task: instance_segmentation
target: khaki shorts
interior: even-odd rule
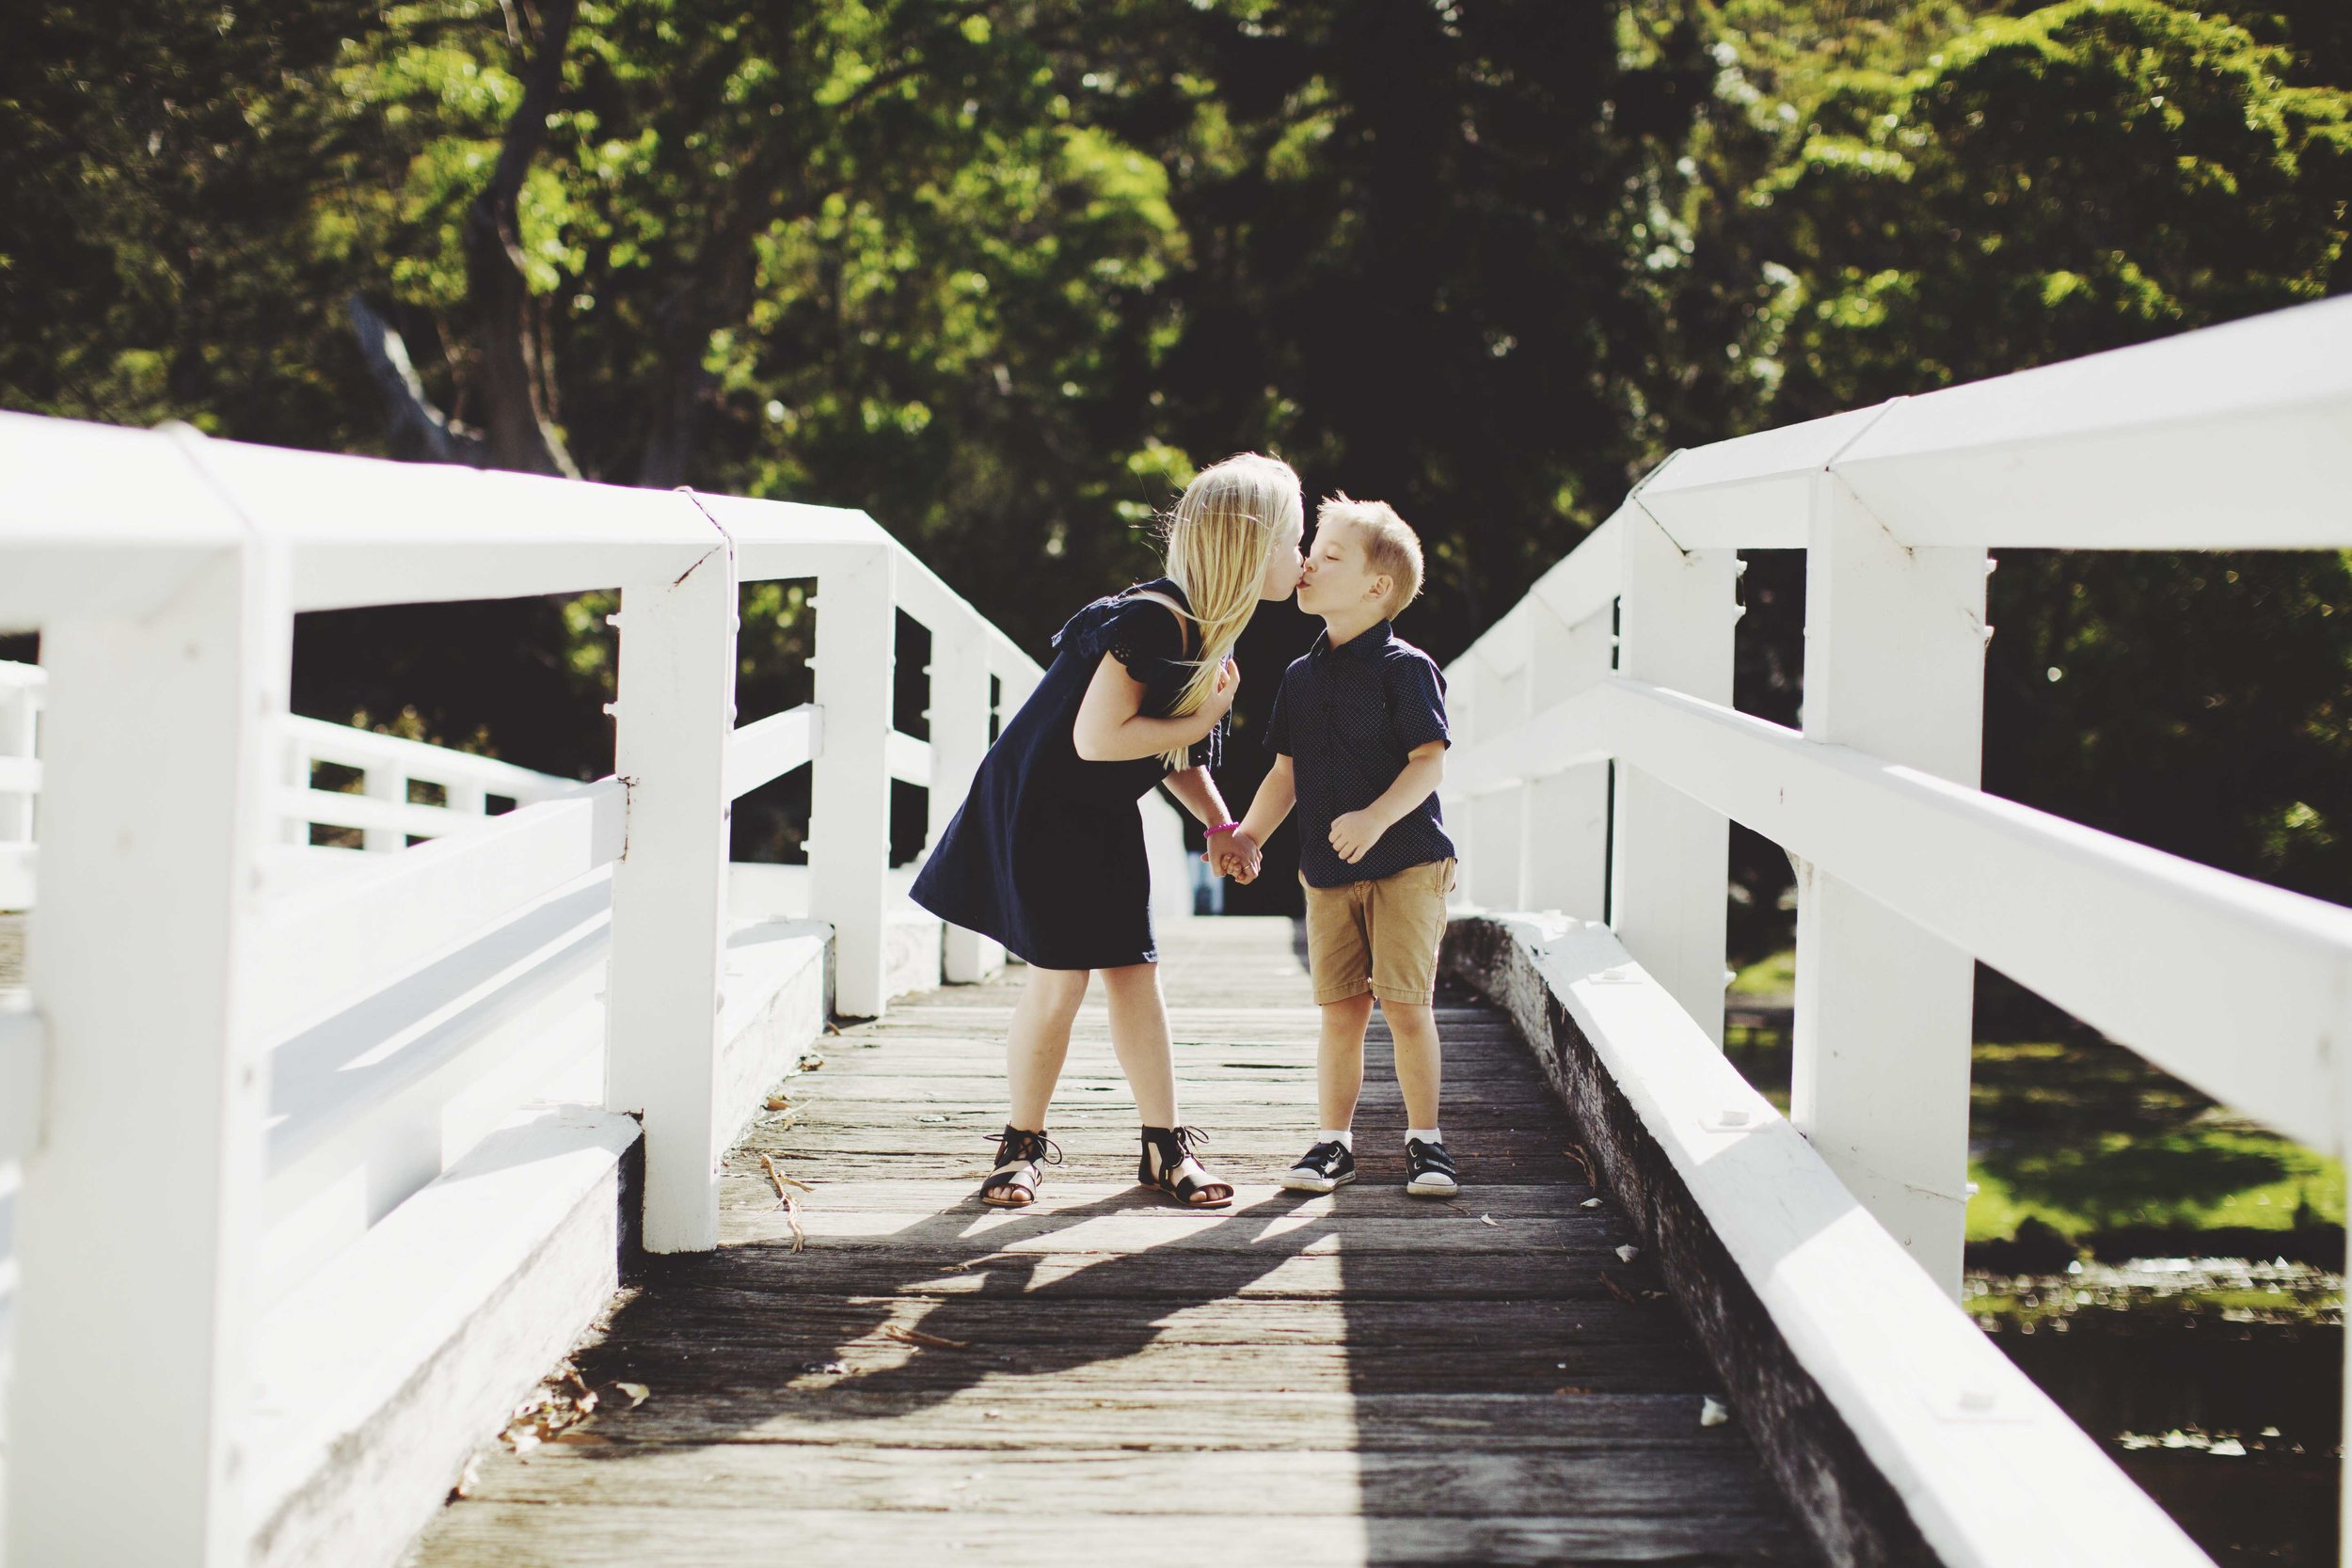
[[[1369,992],[1381,1001],[1426,1005],[1433,1000],[1439,947],[1447,925],[1446,895],[1454,888],[1456,862],[1451,858],[1410,867],[1383,879],[1322,889],[1303,882],[1311,977],[1317,1005],[1331,1004]]]

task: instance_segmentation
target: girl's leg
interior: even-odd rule
[[[1361,1090],[1364,1070],[1362,1047],[1375,999],[1368,993],[1321,1005],[1318,1055],[1318,1093],[1322,1130],[1349,1131]]]
[[[1172,1042],[1163,996],[1158,985],[1156,964],[1145,963],[1103,971],[1113,1048],[1133,1093],[1143,1124],[1168,1129],[1177,1125],[1178,1103],[1172,1066]]]
[[[1026,982],[1014,1007],[1008,1037],[1007,1071],[1010,1102],[1009,1124],[1024,1131],[1044,1131],[1048,1107],[1069,1050],[1071,1030],[1089,981],[1089,972],[1041,969],[1031,965]]]
[[[1144,1148],[1137,1178],[1195,1208],[1226,1208],[1233,1198],[1233,1187],[1211,1175],[1187,1150],[1184,1140],[1190,1134],[1180,1131],[1169,1026],[1154,964],[1142,964],[1104,971],[1113,1047],[1134,1093],[1143,1128]]]
[[[1391,1033],[1396,1074],[1411,1128],[1431,1129],[1438,1127],[1441,1069],[1440,1047],[1431,1005],[1383,1001],[1380,1007]]]

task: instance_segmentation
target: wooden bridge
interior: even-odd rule
[[[1314,1118],[1314,1008],[1288,919],[1248,918],[1175,926],[1164,966],[1187,1117],[1213,1131],[1215,1164],[1241,1189],[1230,1213],[1185,1213],[1135,1186],[1134,1117],[1096,1001],[1082,1015],[1054,1130],[1066,1153],[1032,1212],[988,1212],[972,1198],[1002,1116],[1001,1050],[1012,983],[927,993],[824,1042],[822,1067],[787,1083],[793,1114],[756,1131],[730,1155],[719,1250],[654,1263],[577,1364],[591,1388],[642,1386],[645,1402],[565,1429],[524,1453],[500,1452],[428,1531],[414,1560],[421,1565],[703,1563],[784,1549],[802,1560],[1104,1562],[1135,1554],[1211,1563],[1816,1561],[1738,1425],[1703,1423],[1721,1384],[1638,1250],[1641,1237],[1585,1180],[1571,1123],[1505,1019],[1462,1000],[1440,1007],[1454,1102],[1447,1128],[1471,1183],[1458,1201],[1429,1203],[1402,1194],[1401,1103],[1376,1033],[1359,1136],[1364,1180],[1327,1198],[1282,1192],[1277,1181]],[[763,1159],[814,1187],[783,1213]]]
[[[1978,789],[1990,549],[2352,549],[2352,301],[2336,301],[1676,453],[1448,668],[1454,733],[1443,797],[1465,872],[1445,942],[1450,1143],[1468,1164],[1461,1200],[1421,1205],[1395,1190],[1396,1103],[1376,1066],[1359,1137],[1367,1180],[1311,1201],[1271,1184],[1309,1128],[1312,1019],[1286,923],[1191,921],[1174,809],[1144,800],[1186,1108],[1243,1192],[1232,1213],[1169,1211],[1134,1190],[1129,1112],[1090,1021],[1053,1129],[1070,1154],[1034,1212],[983,1213],[969,1199],[999,1113],[1005,955],[911,908],[889,851],[891,784],[924,789],[934,837],[1039,666],[868,516],[834,509],[353,459],[0,414],[0,630],[39,632],[39,665],[0,664],[0,1556],[7,1567],[485,1563],[1194,1556],[1216,1560],[2199,1564],[2204,1556],[1960,1310],[1973,964],[1983,961],[2216,1099],[2341,1159],[2352,1143],[2352,914],[2053,818]],[[586,784],[288,714],[297,612],[618,589],[614,770]],[[1726,845],[1735,819],[1787,848],[1799,868],[1793,1089],[1785,1118],[1723,1056]],[[1805,709],[1798,730],[1739,712],[1733,688],[1742,550],[1806,552]],[[736,707],[742,586],[788,578],[814,585],[814,702],[763,716]],[[804,867],[730,863],[731,802],[802,768],[813,800]],[[903,621],[928,631],[927,707],[898,705]]]

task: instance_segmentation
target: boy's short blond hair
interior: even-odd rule
[[[1341,491],[1320,502],[1317,515],[1318,527],[1344,524],[1356,529],[1362,542],[1368,562],[1374,572],[1388,575],[1393,585],[1385,608],[1391,619],[1418,597],[1423,579],[1423,558],[1420,538],[1388,502],[1353,499]]]

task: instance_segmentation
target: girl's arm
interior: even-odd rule
[[[1167,788],[1204,827],[1216,826],[1230,820],[1226,805],[1206,766],[1184,768],[1170,774],[1164,782]]]
[[[1078,757],[1089,762],[1113,762],[1137,759],[1193,745],[1205,738],[1232,706],[1241,678],[1231,659],[1220,668],[1217,686],[1200,710],[1190,715],[1166,719],[1146,718],[1139,712],[1147,689],[1113,654],[1105,654],[1099,663],[1073,722],[1073,740]]]

